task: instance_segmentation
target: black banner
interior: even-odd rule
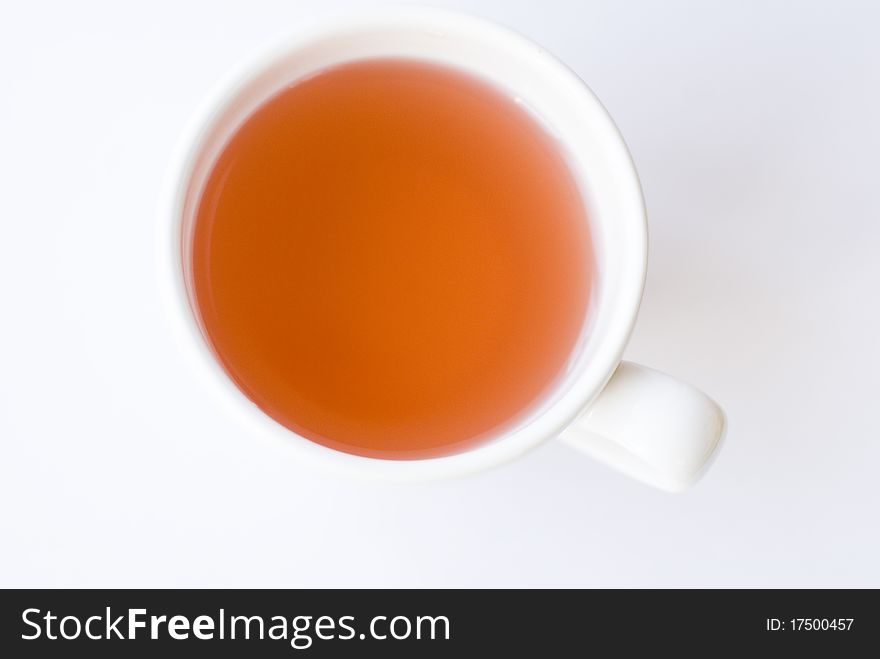
[[[289,657],[388,656],[459,656],[479,651],[512,652],[517,656],[569,656],[614,650],[614,654],[654,647],[658,652],[701,656],[723,650],[809,650],[833,652],[871,648],[876,644],[880,607],[877,591],[861,590],[711,590],[638,591],[634,590],[503,590],[485,591],[431,590],[0,590],[0,654],[9,657],[83,655],[93,657],[147,656],[182,657],[221,655]]]

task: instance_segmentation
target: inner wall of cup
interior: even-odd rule
[[[619,288],[626,288],[625,273],[638,271],[644,266],[632,261],[643,257],[628,246],[627,224],[614,222],[615,217],[639,210],[625,207],[634,191],[622,189],[614,174],[622,166],[631,168],[624,148],[622,155],[615,128],[596,101],[579,82],[540,49],[523,40],[511,43],[508,33],[487,33],[475,27],[457,26],[457,30],[417,29],[410,25],[396,26],[387,22],[370,28],[340,29],[277,54],[232,90],[205,128],[194,153],[183,193],[180,222],[181,272],[194,322],[199,324],[192,292],[190,261],[192,230],[201,193],[213,165],[229,138],[254,110],[279,91],[329,67],[352,60],[385,57],[404,57],[428,60],[474,74],[509,92],[511,99],[528,109],[549,134],[557,139],[582,190],[588,218],[595,266],[594,286],[584,328],[565,369],[552,391],[503,432],[516,432],[532,423],[578,386],[585,406],[615,369],[619,354],[608,359],[609,341],[625,342],[631,319],[616,301]],[[605,369],[586,382],[584,376],[588,367]]]

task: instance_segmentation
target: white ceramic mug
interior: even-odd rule
[[[636,170],[621,135],[596,97],[572,71],[531,41],[492,23],[466,15],[423,9],[394,9],[344,17],[306,29],[237,72],[210,100],[196,117],[174,161],[163,211],[160,271],[174,329],[194,367],[227,410],[237,414],[250,437],[272,437],[269,447],[348,472],[397,480],[416,480],[467,473],[503,463],[556,436],[578,449],[639,480],[665,490],[680,491],[697,480],[716,451],[724,431],[724,416],[718,405],[698,390],[661,373],[620,360],[633,327],[643,291],[647,256],[646,215]],[[583,191],[598,270],[597,284],[587,324],[557,387],[518,425],[463,453],[421,460],[385,460],[358,456],[330,449],[293,433],[271,419],[238,390],[218,364],[203,337],[188,294],[188,246],[196,208],[208,172],[227,139],[255,108],[283,87],[327,67],[349,60],[394,56],[429,60],[469,72],[490,81],[528,109],[559,142]]]

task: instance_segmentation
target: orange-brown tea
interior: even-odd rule
[[[258,108],[228,141],[209,176],[198,207],[192,240],[192,297],[207,340],[230,377],[245,394],[277,422],[318,443],[360,455],[398,459],[431,457],[468,449],[522,416],[558,380],[584,325],[594,273],[583,200],[559,146],[524,109],[505,93],[468,74],[411,59],[363,60],[333,67],[287,88]]]

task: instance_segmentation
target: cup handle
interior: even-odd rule
[[[561,439],[594,458],[629,476],[655,487],[671,492],[679,492],[694,484],[703,474],[720,446],[725,429],[724,413],[715,401],[694,387],[650,368],[624,361],[619,366],[602,392],[578,420],[562,433]]]

